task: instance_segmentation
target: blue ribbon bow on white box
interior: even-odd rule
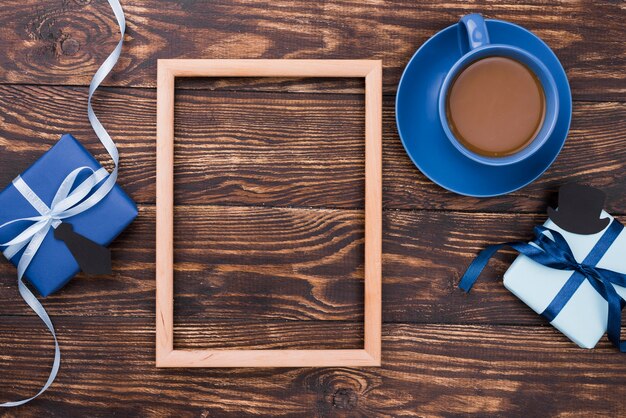
[[[458,286],[466,292],[470,290],[491,257],[503,247],[510,247],[521,254],[504,274],[504,286],[573,341],[583,348],[593,348],[605,332],[612,343],[622,352],[626,352],[626,341],[621,341],[621,311],[626,303],[626,235],[623,225],[603,210],[599,216],[594,217],[601,229],[589,234],[576,233],[566,230],[550,219],[542,226],[535,227],[535,239],[531,242],[513,242],[489,246],[478,255],[468,268]]]

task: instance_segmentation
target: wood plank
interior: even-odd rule
[[[248,95],[232,100],[225,98],[233,93],[219,93],[206,103],[206,92],[193,92],[178,93],[175,120],[175,202],[182,204],[202,204],[209,202],[227,204],[346,207],[363,207],[365,192],[365,110],[364,95],[347,95],[336,101],[330,96],[291,94],[260,94]],[[206,126],[213,132],[207,137]]]
[[[184,204],[261,205],[354,208],[364,207],[364,104],[362,95],[331,95],[181,91],[177,96],[176,203]],[[479,199],[455,195],[432,183],[413,166],[400,143],[395,125],[393,99],[386,98],[383,108],[383,199],[385,208],[517,212],[544,212],[559,186],[568,181],[578,181],[602,188],[610,196],[606,207],[613,213],[626,213],[626,177],[622,175],[626,161],[626,105],[618,103],[575,103],[572,129],[563,151],[549,171],[536,182],[515,193],[497,198]],[[85,115],[87,91],[83,88],[19,86],[0,86],[0,114],[4,115],[0,129],[0,150],[4,158],[0,168],[0,184],[7,184],[58,139],[61,133],[72,132],[102,161],[106,161],[106,155],[94,136]],[[121,147],[121,184],[138,203],[155,203],[155,91],[139,89],[113,89],[99,92],[95,103],[96,111]]]
[[[622,3],[609,1],[595,2],[592,8],[583,2],[568,2],[548,7],[540,0],[521,3],[511,1],[475,5],[458,0],[441,3],[433,0],[407,3],[400,0],[377,2],[344,1],[340,2],[311,2],[304,0],[242,2],[173,2],[159,0],[147,5],[140,0],[124,1],[129,28],[123,56],[108,83],[114,85],[155,87],[157,58],[300,58],[383,59],[385,67],[385,91],[394,93],[402,70],[415,50],[436,32],[456,22],[464,14],[482,10],[487,17],[508,20],[527,27],[541,37],[555,50],[568,72],[575,98],[589,100],[624,100],[625,84],[626,47],[621,40],[626,9]],[[117,41],[118,28],[106,2],[48,0],[43,3],[39,0],[6,0],[0,5],[0,33],[4,41],[0,53],[0,82],[8,83],[85,85]],[[318,90],[317,86],[305,82],[299,89]]]
[[[179,369],[157,370],[154,366],[154,328],[152,318],[60,317],[56,321],[64,358],[59,378],[46,394],[26,407],[9,411],[7,416],[46,415],[50,410],[61,416],[140,416],[151,415],[238,416],[261,415],[286,416],[384,416],[441,415],[443,406],[446,415],[487,414],[497,416],[575,415],[592,416],[618,416],[626,414],[626,389],[622,383],[626,368],[623,357],[604,340],[593,350],[579,349],[551,327],[539,327],[389,324],[383,328],[383,368],[269,369]],[[12,399],[35,391],[45,378],[51,359],[51,341],[34,317],[0,317],[0,344],[4,349],[0,359],[2,400]],[[237,334],[253,339],[248,324],[235,324],[225,338]],[[302,340],[298,330],[281,336],[287,341]],[[326,333],[329,338],[343,340],[344,334]]]
[[[363,322],[363,211],[196,206],[175,208],[175,319],[235,320],[322,320]],[[491,214],[426,211],[385,211],[384,216],[383,253],[383,321],[388,322],[505,324],[543,325],[547,323],[506,290],[499,279],[515,257],[511,252],[497,256],[485,271],[472,293],[467,295],[457,288],[459,278],[476,254],[487,245],[506,241],[531,239],[533,226],[546,220],[546,215]],[[139,219],[112,245],[115,271],[111,276],[99,278],[78,277],[57,294],[46,298],[44,303],[53,315],[154,316],[155,275],[154,270],[154,207],[141,206]],[[3,261],[0,268],[0,315],[27,314],[29,310],[20,299],[15,282],[15,268]]]
[[[194,318],[189,317],[176,320],[174,331],[174,348],[178,350],[225,349],[255,349],[260,350],[275,349],[295,349],[299,350],[312,349],[363,349],[363,338],[364,328],[362,322],[350,321],[286,320],[265,320],[261,321],[247,320],[208,320],[204,318]]]

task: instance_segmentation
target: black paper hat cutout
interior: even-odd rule
[[[63,222],[55,229],[54,234],[55,238],[64,242],[78,263],[81,270],[85,273],[91,275],[110,274],[112,270],[111,256],[110,249],[99,244],[75,232],[71,224]]]
[[[610,222],[609,218],[600,218],[606,198],[605,193],[598,189],[592,187],[574,183],[564,185],[559,189],[558,202],[558,210],[549,207],[547,212],[550,219],[558,226],[564,230],[572,233],[585,235],[592,234],[602,231]]]

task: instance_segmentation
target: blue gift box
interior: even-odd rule
[[[102,167],[95,158],[71,135],[65,133],[55,145],[21,175],[23,179],[45,204],[50,205],[56,192],[63,181],[74,169],[84,166],[96,170]],[[119,186],[116,186],[95,206],[77,215],[63,220],[73,225],[74,231],[101,245],[109,245],[134,219],[138,213],[136,205]],[[79,272],[78,264],[65,244],[54,237],[54,230],[50,229],[24,275],[41,295],[45,297],[61,288]],[[15,187],[12,183],[0,193],[0,224],[19,218],[40,215]],[[19,222],[0,229],[0,242],[7,242],[16,236],[29,225],[25,222]],[[24,253],[24,248],[9,260],[16,266]],[[78,179],[77,185],[91,174],[86,170]]]

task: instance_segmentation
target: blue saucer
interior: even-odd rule
[[[414,164],[432,181],[449,190],[459,194],[478,197],[488,197],[510,193],[523,187],[535,180],[550,166],[560,152],[568,133],[571,119],[572,103],[569,84],[564,70],[554,53],[543,41],[526,29],[505,21],[486,19],[491,44],[508,44],[522,48],[534,55],[547,66],[557,84],[560,106],[559,114],[554,131],[543,147],[527,159],[508,166],[489,166],[480,164],[462,155],[450,142],[442,129],[438,114],[438,94],[445,76],[454,63],[467,52],[461,46],[458,23],[441,31],[428,40],[414,55],[405,69],[399,84],[396,100],[396,122],[403,145]]]

